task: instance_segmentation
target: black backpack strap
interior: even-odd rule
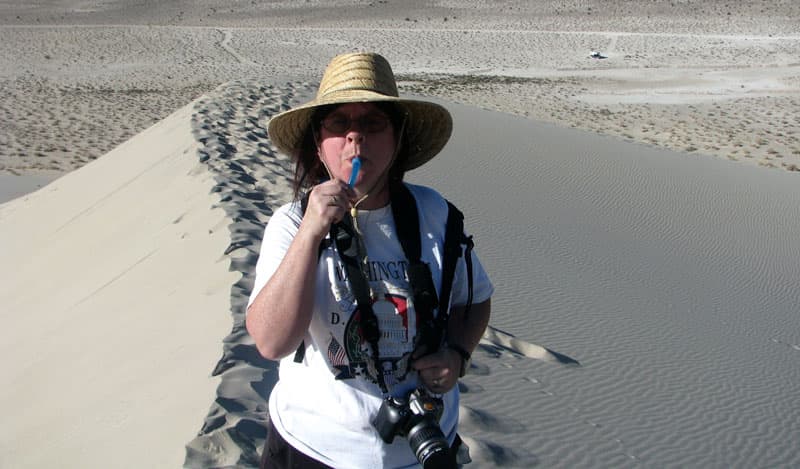
[[[304,340],[303,340],[296,350],[293,361],[296,363],[302,363],[304,359],[305,355],[305,344]]]
[[[415,346],[415,356],[419,357],[438,350],[443,340],[443,329],[437,327],[433,314],[439,306],[439,301],[429,264],[421,261],[421,236],[418,210],[415,198],[406,185],[398,181],[390,186],[391,207],[396,227],[397,235],[405,255],[409,263],[406,271],[411,289],[415,308],[420,319],[417,325],[417,334]]]
[[[464,217],[462,212],[448,200],[448,217],[446,222],[442,272],[442,289],[440,297],[440,314],[441,320],[438,325],[444,328],[449,311],[449,303],[458,260],[463,254],[466,262],[468,282],[468,299],[465,308],[465,316],[467,316],[472,303],[473,287],[471,250],[475,247],[471,236],[466,236],[464,232]],[[465,246],[462,252],[461,244]]]
[[[421,237],[418,210],[414,196],[403,183],[393,184],[391,206],[399,240],[409,264],[407,271],[417,312],[422,314],[424,318],[433,316],[433,312],[438,306],[438,300],[435,287],[429,265],[421,261]]]

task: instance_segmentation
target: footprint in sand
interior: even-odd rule
[[[522,433],[527,431],[527,427],[522,423],[510,416],[500,415],[496,415],[487,411],[466,405],[461,405],[459,409],[461,424],[467,424],[497,432],[504,433]]]
[[[484,334],[478,349],[482,357],[490,359],[499,359],[510,356],[518,359],[524,357],[531,358],[565,366],[580,366],[579,361],[541,346],[526,342],[496,328],[490,326]],[[504,447],[485,438],[473,438],[462,433],[462,438],[469,448],[472,460],[480,467],[533,467],[541,462],[536,455],[521,449]],[[523,433],[527,431],[525,424],[516,420],[512,416],[500,415],[462,404],[460,408],[460,421],[465,431],[469,428],[479,429],[485,432],[495,432],[504,434],[515,433]],[[473,361],[469,372],[470,376],[489,376],[493,367],[479,361]],[[547,396],[555,395],[545,388],[546,384],[536,377],[527,376],[522,379],[541,388],[539,392]],[[459,383],[459,390],[465,394],[481,392],[484,390],[468,381]],[[501,363],[501,366],[514,367],[508,363]]]
[[[787,342],[785,342],[776,338],[772,338],[771,341],[777,344],[785,346],[790,348],[796,351],[800,351],[800,345],[796,344],[792,344]]]
[[[187,446],[186,466],[209,465],[216,467],[254,467],[258,465],[258,448],[262,448],[265,436],[266,396],[277,378],[277,364],[261,359],[243,329],[247,297],[252,288],[254,266],[259,252],[264,226],[272,213],[272,208],[282,205],[291,194],[290,159],[275,151],[266,140],[267,130],[264,110],[270,103],[275,111],[285,107],[284,96],[310,92],[301,85],[286,84],[286,89],[264,87],[256,82],[229,82],[198,102],[192,120],[193,135],[199,145],[197,157],[216,180],[213,191],[219,198],[218,206],[226,211],[231,242],[222,257],[230,262],[230,269],[242,273],[241,278],[231,287],[231,310],[234,327],[223,343],[223,356],[214,368],[213,375],[221,377],[217,399],[213,402],[200,432]]]
[[[467,383],[461,380],[458,382],[459,392],[462,394],[471,394],[469,393],[476,394],[481,393],[485,391],[485,388],[477,384],[473,383]]]
[[[494,443],[461,435],[463,442],[468,448],[472,463],[477,467],[533,467],[538,466],[541,462],[537,456],[531,453],[525,451],[501,446]]]
[[[581,365],[576,359],[541,346],[527,342],[490,326],[485,333],[480,346],[482,351],[493,358],[500,358],[504,353],[531,358],[555,364],[572,367]],[[520,454],[514,450],[505,448],[485,440],[470,440],[478,445],[476,451],[483,460],[497,467],[503,466],[528,467],[538,464],[538,457],[530,454]],[[501,430],[508,432],[516,428],[512,420],[495,416],[466,406],[462,406],[462,421],[480,428],[496,431],[502,426],[496,422],[511,423],[512,427]],[[585,416],[585,410],[572,405],[572,413],[584,424],[605,434],[613,434],[613,431],[603,424]],[[554,397],[556,394],[547,389],[547,384],[537,377],[526,376],[521,379],[539,388],[539,392],[545,396]],[[623,440],[619,438],[611,438],[619,447],[619,452],[626,458],[632,461],[639,461],[638,457],[628,451]],[[482,367],[483,375],[488,375],[490,371],[489,367]],[[522,432],[525,425],[521,425]]]
[[[517,338],[512,335],[491,326],[489,326],[483,336],[482,343],[495,347],[499,354],[502,350],[547,362],[569,366],[580,366],[580,363],[575,359],[547,348]]]

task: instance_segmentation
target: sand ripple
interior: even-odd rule
[[[699,161],[685,154],[660,152],[642,145],[620,145],[612,140],[488,113],[479,119],[449,104],[456,113],[456,138],[443,154],[411,177],[417,182],[435,184],[468,214],[468,227],[475,234],[477,251],[497,284],[491,325],[555,349],[581,362],[581,367],[562,367],[527,359],[519,350],[482,347],[474,359],[484,364],[464,384],[479,386],[481,414],[493,416],[468,420],[465,431],[476,441],[497,441],[527,455],[511,462],[505,454],[482,449],[479,457],[489,468],[498,456],[515,468],[534,460],[546,467],[782,467],[800,464],[800,457],[790,435],[797,433],[800,410],[795,404],[800,374],[796,315],[800,301],[800,249],[792,240],[800,230],[800,189],[789,173],[739,171],[742,166],[722,161]],[[490,422],[515,422],[517,414],[530,416],[518,434]],[[476,393],[465,393],[462,405],[468,408],[479,399]],[[490,126],[492,138],[481,137],[480,127]]]

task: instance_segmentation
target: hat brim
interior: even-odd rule
[[[452,133],[452,119],[450,113],[442,106],[431,102],[390,96],[365,90],[349,90],[339,92],[328,98],[324,96],[276,115],[270,119],[268,126],[268,136],[279,150],[294,158],[302,147],[302,141],[310,125],[315,109],[321,106],[353,103],[384,102],[396,104],[407,112],[407,118],[405,126],[405,142],[410,147],[406,149],[407,157],[396,163],[404,172],[417,168],[433,158],[444,148]]]

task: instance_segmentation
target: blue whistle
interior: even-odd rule
[[[352,162],[352,170],[348,184],[350,188],[353,188],[355,184],[359,171],[360,171],[361,161],[359,157],[355,157]]]

